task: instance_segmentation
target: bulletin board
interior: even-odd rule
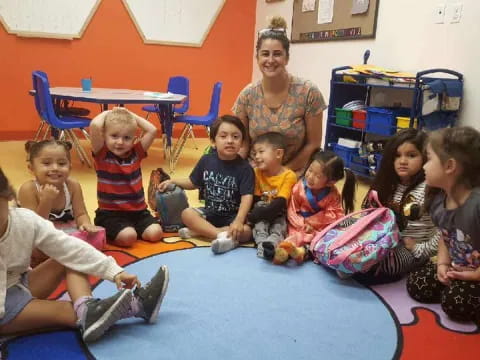
[[[184,46],[201,47],[221,10],[226,0],[122,0],[144,42],[154,44],[163,44]]]
[[[0,0],[0,21],[8,33],[17,35],[23,37],[37,37],[67,39],[80,38],[82,35],[96,10],[101,0]]]
[[[320,24],[318,23],[319,3],[323,3],[322,0],[315,0],[315,7],[313,11],[301,11],[305,0],[295,0],[293,6],[292,29],[291,38],[292,42],[309,42],[339,40],[346,40],[370,38],[375,37],[379,0],[333,0],[333,16],[331,22]],[[368,10],[362,13],[352,14],[352,8],[355,2],[362,4],[368,3]]]

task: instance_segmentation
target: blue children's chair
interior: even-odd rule
[[[90,167],[92,166],[90,158],[82,147],[73,129],[80,129],[88,139],[88,133],[85,129],[90,125],[90,119],[82,117],[66,116],[60,116],[55,113],[48,80],[45,73],[41,71],[33,71],[32,76],[33,84],[35,92],[35,105],[38,113],[43,122],[50,127],[52,135],[56,138],[63,140],[67,140],[71,141],[73,146],[77,152],[82,163],[86,163]]]
[[[189,107],[189,95],[190,97],[189,79],[183,76],[174,76],[169,78],[168,86],[167,87],[167,91],[171,93],[185,95],[186,97],[185,101],[181,104],[174,106],[173,111],[174,117],[180,115],[184,115],[188,111]],[[160,123],[164,150],[164,157],[166,153],[166,147],[167,143],[163,123],[161,116],[162,111],[159,109],[159,105],[148,105],[141,108],[147,112],[146,119],[148,120],[150,114],[155,113],[158,117]]]
[[[175,117],[175,122],[180,123],[184,123],[185,125],[174,147],[172,154],[172,168],[174,167],[184,146],[186,141],[193,131],[193,126],[196,125],[205,126],[208,134],[210,133],[210,127],[217,118],[218,117],[222,86],[222,82],[218,82],[214,84],[212,93],[209,112],[205,116],[183,115]]]
[[[89,115],[90,111],[86,108],[74,107],[70,106],[70,101],[64,100],[58,103],[62,104],[59,109],[55,106],[56,113],[65,116],[70,116],[68,115],[85,117]],[[46,138],[51,130],[50,126],[40,117],[40,123],[35,135],[34,138],[35,141]],[[47,74],[45,72],[37,70],[35,71],[38,75],[42,76],[49,82]],[[34,100],[37,113],[40,113],[38,101],[38,97],[34,95]],[[35,87],[35,84],[32,85]]]
[[[183,76],[173,76],[175,77],[170,77],[167,88],[167,92],[178,94],[185,95],[186,97],[185,101],[181,104],[174,106],[174,114],[179,115],[183,115],[188,111],[189,107],[189,91],[190,93],[189,84],[189,79]],[[159,115],[158,106],[154,105],[148,105],[141,108],[147,112],[146,120],[151,113],[155,113]]]

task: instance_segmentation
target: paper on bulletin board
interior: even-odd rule
[[[331,23],[333,19],[334,1],[335,0],[319,0],[318,14],[317,21],[318,24],[324,24]]]
[[[315,9],[315,0],[303,0],[302,5],[302,12],[314,11]]]
[[[367,13],[369,5],[369,0],[352,0],[352,6],[351,13],[352,15],[359,14]]]

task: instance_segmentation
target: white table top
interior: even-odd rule
[[[90,91],[84,91],[80,88],[74,87],[53,87],[49,89],[51,94],[55,98],[68,99],[89,102],[93,102],[107,104],[130,104],[134,103],[141,104],[178,104],[184,101],[186,96],[178,94],[164,93],[152,93],[151,91],[141,90],[122,89],[100,88],[94,88]],[[149,94],[157,94],[157,96],[147,95]]]

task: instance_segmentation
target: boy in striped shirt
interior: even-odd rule
[[[91,121],[90,130],[92,149],[97,177],[97,187],[98,207],[94,221],[96,225],[105,227],[108,241],[116,246],[129,247],[139,238],[147,241],[154,242],[160,241],[163,235],[162,228],[148,210],[144,194],[141,169],[141,161],[147,156],[146,152],[155,139],[157,128],[149,122],[124,108],[115,108],[110,111],[104,111]],[[143,136],[136,142],[135,137],[138,127],[143,131]]]

